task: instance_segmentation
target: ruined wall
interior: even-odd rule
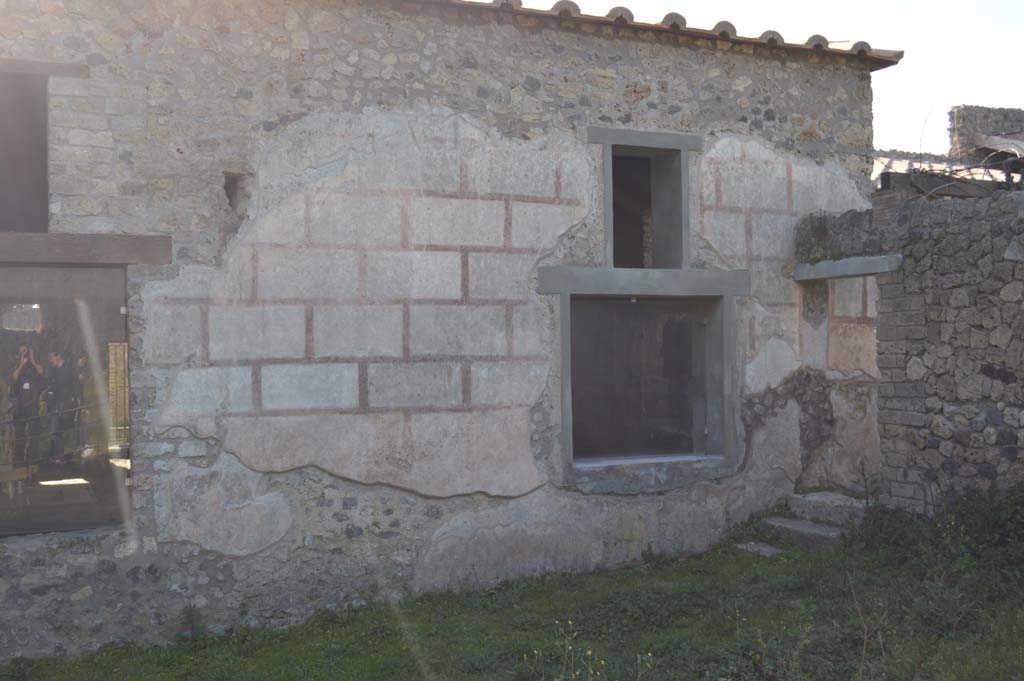
[[[820,259],[900,252],[905,260],[899,271],[879,276],[878,320],[879,410],[884,481],[878,492],[889,503],[921,511],[969,488],[1003,490],[1024,483],[1024,471],[1018,452],[1024,441],[1021,379],[1023,370],[1024,336],[1022,305],[1024,298],[1024,192],[997,192],[992,198],[931,201],[921,198],[904,201],[895,209],[884,195],[880,197],[884,210],[808,219],[799,228],[798,253]]]
[[[0,657],[82,651],[119,638],[163,643],[176,634],[184,607],[193,607],[208,627],[291,625],[319,608],[345,608],[370,599],[637,560],[645,550],[668,554],[707,549],[732,525],[784,498],[796,485],[855,484],[853,454],[871,444],[873,392],[864,368],[830,366],[827,325],[837,294],[809,295],[790,279],[795,225],[803,213],[864,208],[859,150],[870,142],[870,81],[863,64],[748,45],[640,35],[631,29],[563,30],[561,21],[411,2],[185,3],[146,5],[105,0],[24,4],[0,1],[0,56],[91,64],[90,79],[51,78],[51,231],[171,234],[174,265],[128,268],[133,400],[132,517],[125,528],[0,540]],[[737,353],[741,369],[746,451],[739,473],[657,494],[588,494],[559,484],[558,326],[554,299],[535,293],[539,264],[604,265],[600,151],[585,142],[588,124],[704,134],[690,198],[695,266],[751,269],[754,294],[739,301]],[[232,208],[225,193],[226,172],[246,189]]]
[[[1024,193],[998,193],[990,199],[927,203],[917,199],[902,210],[906,240],[901,250],[905,260],[900,272],[880,277],[879,363],[883,370],[879,418],[888,494],[894,504],[920,509],[969,488],[1004,490],[1024,482],[1024,470],[1017,451],[1024,442],[1021,418],[1024,399],[1019,378],[1024,375],[1024,329],[1021,302],[1024,298],[1024,248],[1018,239],[1024,231]]]
[[[951,156],[980,163],[991,162],[986,156],[991,153],[982,142],[988,137],[997,137],[1019,141],[1024,140],[1024,110],[1018,109],[975,106],[956,106],[949,111],[950,129]]]

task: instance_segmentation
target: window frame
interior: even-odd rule
[[[130,352],[133,341],[130,329],[130,289],[135,266],[152,267],[173,265],[173,240],[167,235],[123,234],[85,234],[17,231],[2,231],[0,235],[0,266],[24,267],[41,266],[84,267],[109,267],[123,270],[126,284],[123,294],[126,314],[126,341]],[[0,59],[0,72],[71,78],[89,78],[89,66],[83,65]],[[121,531],[122,524],[97,526],[88,531],[104,532]],[[129,368],[127,391],[131,394],[131,372]],[[47,133],[47,157],[51,142]],[[15,535],[0,537],[1,543]],[[50,179],[48,167],[47,184]],[[141,276],[147,271],[143,268]]]
[[[605,252],[606,262],[609,267],[614,267],[614,215],[612,166],[616,155],[642,156],[652,160],[652,202],[655,213],[661,215],[661,220],[678,221],[678,229],[672,247],[677,250],[671,260],[678,260],[678,268],[689,267],[690,215],[689,207],[690,179],[690,153],[700,153],[703,147],[703,137],[690,134],[667,132],[652,132],[591,126],[588,130],[588,139],[591,144],[601,144],[603,148],[603,199],[605,234]],[[658,193],[663,197],[674,188],[680,198],[680,210],[677,216],[665,215],[672,211],[659,200]],[[672,166],[655,175],[655,165],[660,162]]]
[[[666,491],[693,482],[721,477],[740,467],[742,447],[738,419],[737,313],[735,297],[750,295],[751,281],[749,270],[709,270],[690,268],[691,154],[702,150],[702,138],[690,134],[597,128],[589,128],[589,142],[603,145],[603,188],[605,265],[593,267],[559,266],[540,267],[537,286],[540,294],[559,295],[561,390],[560,472],[563,483],[586,493],[631,493]],[[708,437],[721,443],[721,452],[651,456],[628,455],[580,461],[573,456],[571,307],[573,296],[704,298],[713,302],[705,343],[706,383],[721,398],[720,431]],[[663,151],[678,152],[677,174],[671,179],[678,187],[681,207],[677,219],[679,267],[634,269],[614,267],[614,239],[612,165],[616,147],[648,150],[653,154]]]
[[[91,77],[88,65],[66,63],[33,61],[16,59],[0,58],[0,74],[35,77],[43,79],[44,99],[43,123],[44,135],[44,157],[42,161],[46,170],[43,180],[45,196],[42,212],[44,216],[43,230],[37,229],[3,230],[0,234],[45,234],[49,232],[50,178],[49,168],[50,146],[49,114],[50,110],[49,87],[51,77],[81,78],[85,79]]]

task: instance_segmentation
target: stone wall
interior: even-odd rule
[[[986,157],[992,151],[984,148],[982,141],[988,137],[999,137],[1005,139],[1024,141],[1024,109],[998,108],[975,106],[955,106],[949,112],[950,128],[951,156],[979,163],[992,161]]]
[[[651,37],[624,26],[584,31],[555,18],[405,1],[140,4],[91,0],[26,4],[0,0],[0,57],[90,64],[89,79],[50,78],[51,231],[169,234],[175,246],[172,266],[128,268],[133,430],[131,516],[124,528],[0,540],[0,658],[88,650],[113,639],[164,643],[176,634],[185,608],[194,608],[208,628],[296,624],[314,611],[424,591],[484,584],[554,570],[581,570],[638,560],[643,551],[671,554],[706,550],[732,525],[780,501],[799,484],[857,487],[861,462],[875,454],[871,368],[830,362],[828,320],[840,305],[848,321],[869,319],[869,288],[809,294],[791,280],[795,224],[805,212],[865,209],[862,149],[871,141],[868,67],[856,60],[682,36]],[[536,269],[543,264],[604,265],[600,148],[585,143],[589,124],[702,134],[705,151],[691,160],[694,266],[751,270],[753,294],[739,301],[736,340],[745,443],[741,467],[720,478],[654,493],[588,494],[560,483],[558,329],[555,298],[536,293]]]
[[[1022,309],[1024,290],[1024,192],[998,192],[989,199],[931,201],[921,198],[904,201],[895,209],[883,194],[878,199],[885,210],[806,219],[799,228],[798,253],[826,259],[892,252],[905,258],[899,271],[879,276],[878,316],[879,413],[884,481],[879,491],[886,502],[920,511],[968,489],[1005,490],[1024,482],[1019,446],[1024,445],[1024,396],[1020,382],[1024,372],[1024,331]]]
[[[1018,239],[1024,229],[1024,192],[996,194],[992,199],[910,203],[903,215],[908,236],[902,250],[905,260],[900,272],[880,277],[879,364],[883,369],[879,418],[888,494],[894,503],[915,508],[925,507],[969,488],[1004,490],[1024,482],[1024,468],[1018,459],[1018,446],[1024,445],[1021,417],[1024,400],[1019,377],[1024,375],[1024,331],[1021,301],[1024,297],[1024,252]]]

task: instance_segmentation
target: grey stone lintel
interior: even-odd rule
[[[666,149],[697,152],[701,151],[703,146],[703,138],[698,135],[668,132],[652,132],[637,130],[593,126],[588,129],[588,138],[590,143],[643,148]]]
[[[858,277],[897,271],[903,262],[903,256],[899,254],[886,254],[875,256],[852,257],[836,260],[822,261],[814,264],[802,263],[795,265],[793,279],[797,281],[809,281]]]
[[[538,278],[538,290],[543,294],[691,297],[709,296],[714,297],[749,295],[751,288],[750,272],[746,270],[734,270],[728,271],[685,269],[672,270],[660,269],[638,269],[558,266],[540,267]]]

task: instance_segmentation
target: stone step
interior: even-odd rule
[[[744,543],[739,543],[735,545],[737,549],[765,557],[771,557],[783,553],[783,550],[768,544],[760,542],[748,542]]]
[[[860,525],[863,521],[866,508],[864,500],[858,499],[835,492],[826,491],[804,494],[794,494],[789,496],[787,504],[790,511],[797,516],[806,520],[843,526]]]
[[[829,547],[837,545],[845,532],[844,528],[813,522],[808,520],[779,517],[769,517],[762,521],[762,526],[773,535],[790,539],[802,548],[810,550]]]

